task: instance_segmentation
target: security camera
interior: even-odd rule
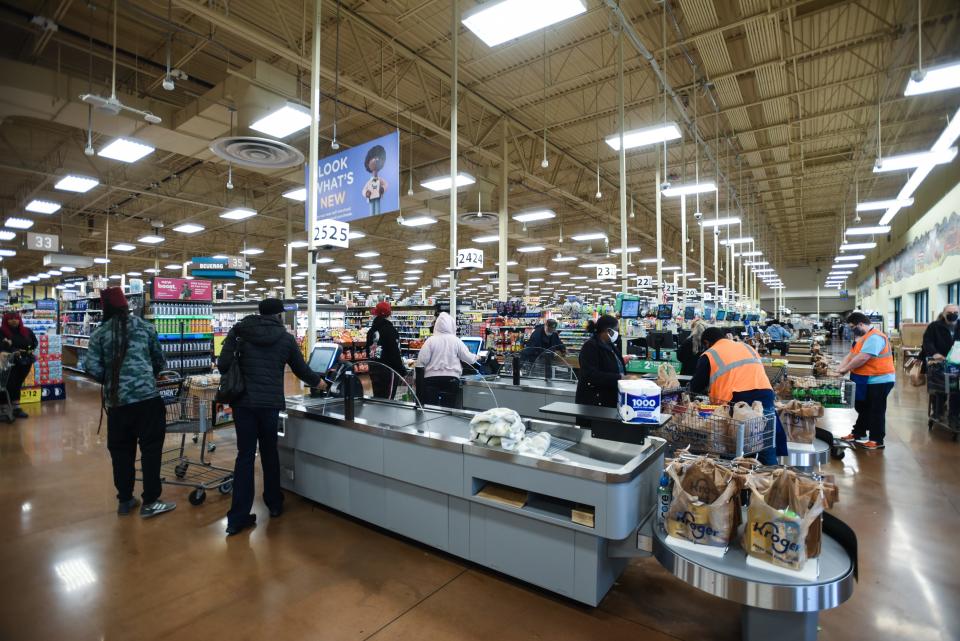
[[[660,187],[661,191],[668,189],[671,187],[671,183],[669,181],[665,181],[661,183]]]
[[[549,167],[549,162],[547,158],[545,157],[544,157],[541,163],[541,167],[545,169]]]
[[[169,75],[164,77],[162,84],[162,88],[167,91],[173,91],[175,88],[175,84],[173,78]]]
[[[338,141],[335,139],[331,141],[331,145],[330,146],[332,150],[338,150],[340,146]]]
[[[144,120],[149,123],[154,124],[159,124],[162,122],[162,118],[151,113],[148,112],[144,114]]]
[[[95,151],[93,147],[92,146],[88,144],[84,149],[84,154],[87,156],[93,156],[95,155]]]
[[[715,228],[714,233],[714,235],[718,237],[720,236],[720,232],[719,228]]]
[[[693,215],[696,221],[702,219],[703,215],[702,212],[698,211],[695,211]]]
[[[226,182],[226,187],[228,190],[232,190],[234,187],[234,185],[231,180],[228,180],[227,184]]]

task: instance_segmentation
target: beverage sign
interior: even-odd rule
[[[330,218],[328,219],[318,220],[312,231],[313,239],[318,246],[328,246],[346,248],[349,246],[349,223]]]
[[[617,268],[615,264],[598,264],[596,267],[596,278],[602,280],[615,280],[617,276]]]
[[[458,269],[469,269],[482,268],[484,255],[483,250],[472,248],[466,248],[457,250],[456,265]]]
[[[155,277],[152,284],[152,299],[160,301],[194,301],[209,302],[213,300],[213,289],[212,282],[208,280],[159,277]]]
[[[393,212],[399,209],[400,180],[399,175],[399,133],[395,132],[323,158],[318,163],[318,177],[317,220],[333,219],[347,221]],[[309,198],[305,203],[306,218],[305,227],[309,230],[310,223],[309,208]],[[306,176],[305,185],[309,185],[309,176]]]

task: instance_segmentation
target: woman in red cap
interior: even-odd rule
[[[28,414],[20,407],[21,388],[35,360],[33,353],[37,346],[38,342],[33,332],[23,324],[20,314],[14,310],[3,314],[2,326],[0,324],[0,351],[12,353],[12,364],[6,388],[13,407],[13,416],[19,418],[27,418]]]
[[[372,312],[374,319],[366,338],[369,358],[378,364],[373,364],[369,371],[373,389],[373,397],[392,399],[401,380],[401,376],[406,375],[406,369],[401,355],[399,335],[393,324],[389,319],[392,313],[391,304],[385,301],[381,301],[375,307]]]

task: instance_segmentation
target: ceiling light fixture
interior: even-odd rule
[[[451,180],[449,175],[426,180],[420,183],[422,187],[434,191],[442,192],[443,191],[449,191],[451,186]],[[476,182],[475,178],[469,174],[461,172],[457,174],[455,183],[457,187],[467,186]]]
[[[436,249],[436,246],[430,243],[420,243],[422,244],[417,244],[409,246],[408,249],[410,251],[427,251],[431,250]]]
[[[0,230],[0,240],[5,241],[13,240],[16,236],[16,233],[8,230]]]
[[[53,214],[61,208],[60,204],[52,201],[48,201],[35,199],[29,202],[25,207],[25,211],[46,215]]]
[[[486,2],[467,12],[462,19],[463,24],[489,47],[493,47],[586,12],[586,7],[581,0],[501,0],[497,2]]]
[[[173,231],[186,234],[192,234],[202,231],[206,228],[201,225],[193,223],[186,223],[173,227]]]
[[[878,158],[872,170],[876,173],[912,169],[927,165],[935,165],[949,163],[957,156],[957,147],[949,147],[944,149],[925,151]]]
[[[912,96],[952,89],[960,87],[960,61],[913,71],[904,92],[904,96]]]
[[[8,217],[3,225],[6,227],[16,229],[29,229],[34,225],[34,221],[29,219],[14,217]]]
[[[132,140],[124,138],[117,138],[103,148],[98,153],[99,156],[129,163],[135,162],[155,151],[155,147]]]
[[[519,213],[512,216],[512,219],[517,222],[525,223],[551,219],[556,217],[555,211],[550,210],[538,210]]]
[[[840,246],[840,251],[873,249],[877,246],[877,242],[866,242],[864,243],[845,243]]]
[[[149,244],[158,244],[164,242],[165,238],[155,235],[149,234],[138,238],[138,242]]]
[[[405,218],[399,223],[404,226],[415,227],[430,225],[437,223],[437,219],[430,216],[423,215],[409,218]]]
[[[243,255],[256,255],[263,254],[265,250],[258,248],[247,248],[240,251],[239,253]]]
[[[237,221],[243,220],[258,215],[255,210],[247,208],[236,208],[220,214],[220,218]]]
[[[255,121],[250,125],[250,129],[278,138],[284,138],[309,126],[311,118],[309,110],[298,104],[287,102],[282,107]]]
[[[885,234],[891,230],[891,227],[887,226],[866,226],[864,227],[850,227],[845,230],[845,235],[862,235]]]
[[[299,248],[303,248],[308,246],[308,242],[303,240],[296,240],[289,243],[288,242],[288,246],[295,249]]]
[[[626,248],[626,253],[636,253],[641,251],[641,248],[638,246],[630,246]],[[623,250],[620,248],[615,248],[610,251],[615,254],[620,254]]]
[[[358,258],[369,258],[376,257],[380,255],[380,253],[376,251],[364,251],[354,254]]]
[[[551,260],[554,262],[568,262],[575,261],[578,259],[573,256],[564,256],[558,255]]]
[[[672,121],[665,123],[624,132],[623,137],[625,149],[629,149],[651,145],[681,138],[681,132],[676,123]],[[615,152],[620,150],[620,133],[613,135],[606,137],[605,141]]]
[[[301,202],[306,202],[306,192],[305,187],[301,187],[283,193],[282,196],[285,198]]]
[[[60,179],[54,186],[55,189],[79,193],[85,193],[99,185],[99,179],[76,175],[67,175]]]
[[[724,218],[720,218],[709,220],[704,220],[700,222],[700,225],[706,228],[712,228],[737,224],[738,224],[742,221],[739,217],[728,217]]]
[[[865,259],[866,256],[862,254],[852,254],[850,255],[841,255],[834,258],[835,262],[854,261],[859,261]]]
[[[751,237],[741,237],[737,238],[733,238],[719,241],[721,245],[728,245],[730,246],[739,244],[750,243],[754,242],[754,239]]]
[[[499,240],[499,235],[484,235],[482,236],[474,237],[472,242],[479,243],[484,243],[495,242]]]
[[[580,242],[596,240],[607,240],[607,235],[602,232],[590,232],[588,233],[580,234],[571,236],[572,240]]]
[[[545,247],[541,245],[532,245],[528,246],[517,247],[517,251],[523,253],[527,253],[540,252],[545,250]]]
[[[865,212],[870,211],[885,210],[895,206],[901,208],[911,206],[914,202],[914,198],[906,198],[904,199],[896,199],[873,201],[869,201],[858,203],[856,209],[857,212]]]
[[[126,243],[118,243],[113,246],[111,250],[123,252],[127,252],[132,251],[136,249],[135,245],[130,244]]]
[[[716,192],[717,190],[716,184],[711,181],[707,182],[673,186],[664,188],[660,191],[663,197],[674,197]]]

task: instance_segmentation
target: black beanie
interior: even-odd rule
[[[276,315],[284,312],[284,304],[280,299],[274,298],[268,298],[261,301],[258,306],[259,315]]]

